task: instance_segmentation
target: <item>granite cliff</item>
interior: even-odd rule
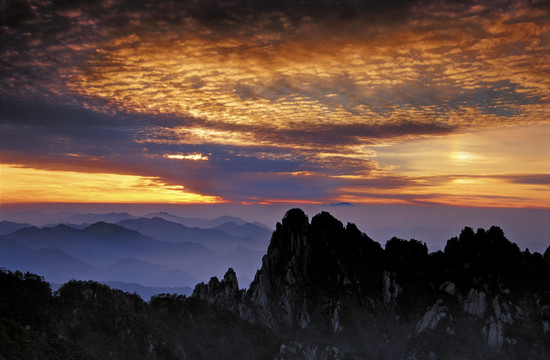
[[[425,244],[414,240],[390,239],[383,248],[351,224],[345,225],[324,211],[310,220],[300,209],[291,209],[277,226],[262,264],[248,290],[239,290],[234,272],[230,269],[221,282],[214,278],[207,284],[198,284],[192,296],[231,311],[251,322],[265,325],[290,341],[282,346],[277,359],[297,358],[424,359],[541,359],[550,357],[550,250],[543,255],[522,250],[506,239],[500,227],[492,227],[488,230],[465,228],[459,237],[450,239],[443,251],[429,253]]]

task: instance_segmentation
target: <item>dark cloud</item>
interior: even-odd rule
[[[497,178],[503,179],[507,181],[516,184],[538,185],[545,186],[550,185],[550,174],[517,174],[515,175],[507,175],[497,176]]]
[[[326,149],[333,151],[339,147],[345,152],[349,152],[348,146],[359,145],[372,145],[380,143],[382,140],[397,139],[408,136],[443,135],[449,134],[455,131],[455,127],[437,123],[430,124],[415,122],[411,120],[405,120],[392,124],[383,123],[379,124],[342,124],[344,125],[329,123],[305,127],[297,125],[296,129],[273,129],[255,125],[224,124],[218,125],[218,128],[228,131],[251,133],[259,141],[271,142],[273,146],[293,149],[298,145],[312,148],[316,151],[322,151]]]
[[[66,151],[75,152],[87,147],[94,147],[91,151],[105,156],[109,151],[116,153],[115,149],[122,150],[124,145],[132,144],[137,132],[145,126],[150,126],[150,118],[136,116],[132,117],[118,116],[95,112],[72,105],[48,104],[37,99],[23,100],[18,100],[11,98],[3,98],[0,119],[7,135],[2,143],[4,150],[14,149],[29,151],[45,152],[48,147],[51,151],[62,152]],[[67,139],[65,148],[63,142],[50,141],[52,137]]]

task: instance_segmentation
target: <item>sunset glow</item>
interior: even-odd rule
[[[189,154],[185,155],[181,154],[165,154],[164,157],[170,159],[188,160],[199,161],[203,161],[208,160],[208,156],[207,156],[200,154],[194,153],[196,154]]]
[[[261,1],[209,4],[146,1],[132,6],[122,1],[99,1],[93,5],[76,2],[66,8],[47,1],[29,1],[16,10],[5,4],[1,59],[6,66],[2,76],[1,146],[2,158],[2,203],[37,202],[277,203],[281,202],[326,203],[333,202],[550,208],[550,9],[540,1],[402,2],[376,6],[347,2],[316,2],[308,12],[298,6],[270,4]]]
[[[0,165],[2,192],[2,201],[7,203],[34,202],[38,199],[43,202],[75,202],[82,203],[91,202],[114,203],[211,203],[220,202],[222,199],[211,196],[204,196],[186,191],[184,187],[179,185],[171,186],[162,182],[158,178],[102,173],[90,173],[66,171],[52,171],[18,167],[6,165]]]

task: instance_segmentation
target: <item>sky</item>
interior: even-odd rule
[[[352,1],[295,1],[237,0],[225,1],[7,0],[1,1],[0,93],[0,201],[3,207],[29,203],[227,204],[327,204],[344,202],[360,205],[456,206],[460,207],[550,209],[550,3],[546,1]]]

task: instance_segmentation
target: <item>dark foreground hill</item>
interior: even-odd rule
[[[277,226],[260,269],[248,290],[239,289],[235,272],[230,269],[221,281],[213,277],[209,283],[197,285],[192,296],[158,295],[147,304],[135,295],[124,293],[93,282],[68,282],[52,295],[48,284],[35,275],[0,271],[0,359],[356,359],[550,359],[550,247],[544,255],[523,251],[506,239],[499,227],[474,231],[466,227],[459,236],[448,241],[444,251],[429,254],[425,244],[412,240],[390,239],[384,248],[350,224],[346,226],[326,212],[317,215],[310,221],[300,209],[291,209]]]

